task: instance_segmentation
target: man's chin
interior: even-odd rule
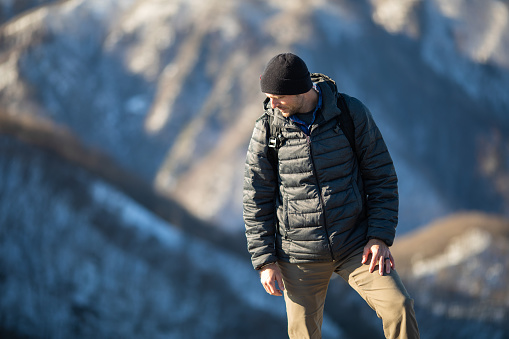
[[[291,116],[293,114],[289,111],[284,111],[280,110],[281,113],[283,117],[287,118]]]

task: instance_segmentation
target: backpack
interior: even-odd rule
[[[336,118],[338,122],[337,127],[342,129],[355,155],[358,162],[360,161],[359,155],[356,148],[355,141],[355,128],[348,105],[347,105],[343,94],[338,92],[337,105],[340,109],[342,113],[337,116]],[[269,151],[268,158],[275,171],[277,172],[277,164],[278,150],[285,140],[279,127],[274,126],[273,122],[274,116],[268,114],[269,134],[268,143]],[[271,100],[267,98],[266,100]]]

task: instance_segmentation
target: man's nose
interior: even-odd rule
[[[279,102],[275,99],[271,99],[271,106],[273,109],[277,107],[279,104]]]

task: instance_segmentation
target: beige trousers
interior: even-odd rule
[[[333,273],[337,273],[354,288],[383,321],[383,328],[386,338],[406,338],[415,339],[419,338],[418,327],[413,308],[413,301],[408,294],[396,271],[392,270],[390,274],[379,275],[378,266],[374,272],[370,273],[368,264],[361,264],[362,253],[359,253],[342,262],[295,264],[283,262],[278,263],[282,273],[285,289],[284,294],[288,320],[288,334],[291,339],[320,339],[324,305],[330,279]]]

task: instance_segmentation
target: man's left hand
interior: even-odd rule
[[[389,274],[391,270],[395,268],[394,258],[391,254],[388,246],[381,240],[372,238],[368,242],[364,248],[362,259],[362,264],[366,264],[371,253],[371,260],[369,269],[372,274],[377,264],[379,267],[379,274],[384,276],[384,272]]]

